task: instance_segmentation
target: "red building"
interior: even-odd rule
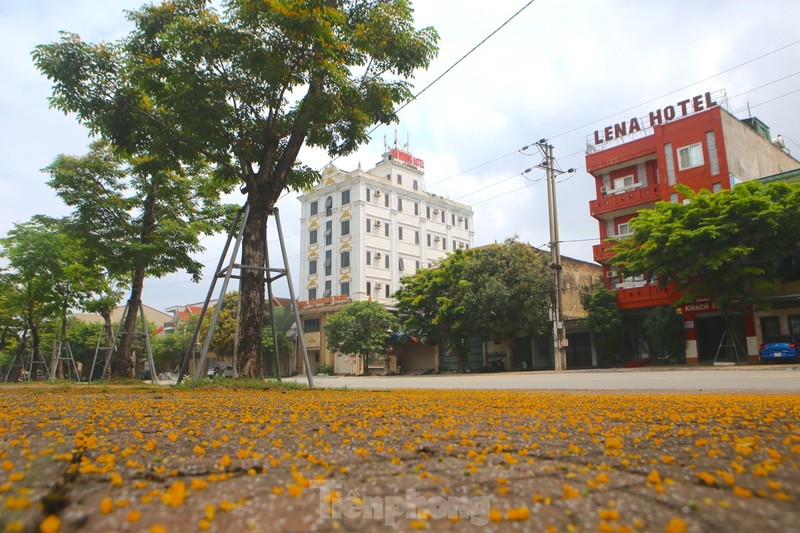
[[[634,357],[647,357],[648,348],[642,338],[641,323],[652,307],[673,304],[679,298],[672,289],[646,283],[643,277],[622,278],[609,265],[608,238],[618,238],[630,233],[629,222],[642,209],[653,207],[657,201],[682,201],[674,186],[682,183],[695,190],[706,189],[716,192],[743,182],[798,168],[800,163],[771,141],[769,128],[756,118],[739,120],[723,108],[724,92],[703,94],[651,112],[645,117],[635,118],[595,131],[587,140],[586,169],[595,179],[597,199],[590,202],[590,213],[599,223],[600,244],[594,247],[594,259],[602,265],[607,288],[614,290],[626,324],[628,353]],[[687,342],[687,363],[714,361],[724,329],[719,309],[711,301],[682,306]],[[747,310],[738,320],[739,339],[745,339],[748,355],[757,357],[758,349],[752,310]]]

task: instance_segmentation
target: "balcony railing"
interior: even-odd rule
[[[608,194],[602,196],[596,200],[590,201],[590,215],[595,216],[646,204],[653,203],[662,199],[660,196],[660,184],[655,184],[650,186],[636,188],[614,193],[613,190]]]
[[[614,254],[608,250],[616,243],[611,241],[606,241],[593,246],[593,255],[595,262],[602,263],[607,263],[608,261]]]
[[[622,309],[629,309],[633,308],[672,304],[679,296],[678,292],[670,285],[666,287],[662,287],[656,284],[648,284],[633,288],[628,288],[616,290],[617,300],[618,306]]]

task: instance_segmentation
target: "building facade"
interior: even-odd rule
[[[301,253],[298,297],[307,348],[312,364],[330,365],[338,373],[353,373],[352,361],[326,352],[324,329],[326,317],[350,301],[375,300],[391,308],[395,304],[392,295],[400,286],[400,280],[422,268],[431,267],[453,250],[472,248],[474,239],[473,212],[470,207],[426,192],[424,162],[406,150],[396,147],[385,151],[380,162],[370,171],[358,170],[347,172],[330,165],[323,171],[321,182],[301,196]]]
[[[641,336],[641,321],[654,306],[673,304],[679,296],[670,288],[646,283],[643,276],[623,278],[610,266],[609,238],[623,238],[630,233],[630,221],[642,209],[651,208],[659,201],[682,202],[674,186],[681,183],[695,190],[705,189],[715,192],[732,188],[736,184],[799,168],[800,164],[771,139],[768,127],[756,118],[738,119],[722,107],[724,93],[706,93],[651,112],[646,116],[619,123],[594,132],[587,140],[586,169],[595,178],[596,198],[590,202],[590,213],[598,222],[601,243],[593,248],[594,259],[603,266],[606,287],[616,292],[618,304],[626,318],[627,344],[630,355],[646,357],[648,349]],[[714,360],[724,330],[720,311],[712,301],[685,304],[680,310],[683,316],[687,342],[686,362],[691,363]],[[744,339],[749,357],[757,356],[758,345],[752,309],[747,309],[739,319],[740,339]]]

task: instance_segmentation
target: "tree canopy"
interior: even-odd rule
[[[0,239],[0,256],[8,261],[9,269],[3,275],[4,294],[2,300],[5,313],[16,314],[22,318],[26,330],[30,332],[34,360],[44,361],[41,351],[41,326],[46,321],[58,317],[65,325],[68,309],[79,308],[95,294],[105,290],[106,282],[102,271],[97,269],[90,260],[81,240],[75,238],[66,231],[67,220],[35,215],[29,222],[15,224],[6,238]]]
[[[361,356],[364,366],[362,371],[366,374],[370,355],[376,353],[385,353],[387,340],[392,330],[396,325],[396,318],[382,305],[373,301],[356,301],[347,305],[340,311],[330,316],[325,326],[325,334],[326,344],[328,348],[340,354],[355,354]]]
[[[551,286],[547,255],[531,246],[519,242],[514,238],[503,243],[465,251],[459,250],[449,255],[433,268],[420,270],[413,276],[403,278],[403,287],[394,295],[398,300],[398,311],[406,329],[422,331],[430,339],[443,342],[446,349],[458,355],[463,372],[467,370],[465,341],[467,337],[487,335],[513,343],[516,339],[542,333],[548,325],[551,300]]]
[[[438,36],[432,28],[415,29],[409,0],[226,0],[219,12],[211,0],[174,0],[144,6],[128,14],[135,27],[128,36],[115,43],[86,44],[75,34],[64,34],[59,42],[38,46],[33,54],[38,68],[54,82],[53,107],[74,114],[93,131],[133,156],[148,153],[152,163],[174,171],[177,165],[212,165],[217,186],[241,183],[251,209],[243,240],[242,265],[265,266],[266,219],[286,187],[299,191],[315,183],[319,174],[308,167],[296,166],[297,155],[304,145],[324,148],[332,156],[350,153],[368,138],[367,129],[373,124],[395,121],[394,105],[411,97],[409,81],[416,69],[426,67],[435,54]],[[240,375],[251,376],[263,374],[260,354],[263,319],[264,273],[256,269],[243,269],[240,285],[240,326],[237,345]]]
[[[742,299],[753,297],[758,289],[776,280],[800,279],[800,250],[798,238],[800,234],[800,184],[749,182],[715,194],[705,190],[695,192],[680,184],[676,188],[685,199],[683,203],[659,202],[654,208],[643,210],[631,221],[632,235],[617,242],[612,249],[615,255],[611,261],[626,275],[644,275],[648,281],[655,281],[665,286],[673,282],[681,293],[681,303],[708,297],[724,310]]]

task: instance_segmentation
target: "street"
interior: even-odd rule
[[[487,374],[447,374],[412,376],[314,376],[314,386],[322,388],[375,389],[452,389],[559,390],[694,391],[712,391],[717,392],[754,391],[784,393],[800,393],[800,365],[753,365],[749,366],[708,367],[664,367],[625,369],[581,370],[561,372],[548,371],[495,373]],[[301,383],[308,383],[304,375],[284,379]]]

